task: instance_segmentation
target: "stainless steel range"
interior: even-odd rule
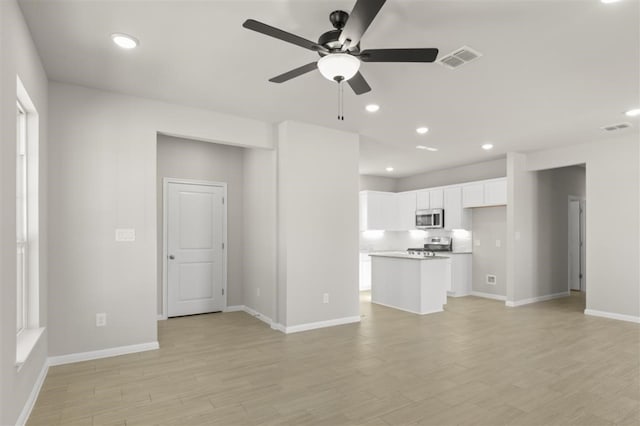
[[[452,241],[451,237],[445,236],[430,236],[425,239],[425,245],[421,248],[408,248],[407,253],[411,255],[418,255],[427,257],[430,256],[436,256],[438,252],[448,252],[452,251]]]

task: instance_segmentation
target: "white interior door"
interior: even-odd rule
[[[224,187],[220,186],[178,183],[168,182],[167,187],[167,281],[168,317],[220,311],[224,309],[224,261],[223,250],[225,221],[224,212]]]
[[[582,283],[584,268],[584,246],[583,242],[584,224],[583,217],[581,213],[582,209],[580,200],[570,200],[568,211],[568,250],[569,272],[569,288],[572,290],[584,290]]]

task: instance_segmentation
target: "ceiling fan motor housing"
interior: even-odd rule
[[[322,45],[328,49],[331,54],[342,50],[342,45],[339,40],[342,30],[350,15],[346,12],[341,10],[336,10],[330,14],[329,18],[335,29],[326,32],[321,35],[318,40],[318,44]],[[359,53],[359,44],[348,49],[349,53]],[[319,55],[323,56],[327,55],[327,52],[318,51]]]

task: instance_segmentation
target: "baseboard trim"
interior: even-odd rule
[[[511,307],[516,307],[533,303],[541,302],[563,297],[567,297],[571,295],[569,291],[565,291],[563,292],[540,296],[532,298],[515,301],[506,301],[506,306]]]
[[[420,315],[425,315],[434,313],[443,312],[444,310],[443,308],[441,309],[430,311],[424,312],[422,313],[420,312],[394,306],[393,306],[379,302],[373,301],[372,299],[371,303],[390,308],[413,314]]]
[[[248,314],[264,322],[268,325],[271,326],[273,322],[272,319],[257,311],[245,305],[243,310]]]
[[[640,317],[636,316],[628,315],[596,310],[590,309],[585,309],[584,314],[586,315],[605,318],[636,323],[640,323]]]
[[[117,347],[100,350],[78,353],[49,357],[48,362],[49,366],[61,365],[110,357],[123,355],[159,349],[159,343],[156,341],[146,343],[124,346]]]
[[[243,311],[245,310],[245,306],[243,305],[234,305],[230,306],[228,306],[222,310],[224,311],[222,312],[234,312]]]
[[[27,422],[36,402],[48,372],[49,367],[49,363],[46,358],[44,364],[37,378],[33,388],[16,422],[16,426],[24,426]]]
[[[448,290],[447,295],[447,297],[455,297],[453,298],[465,297],[467,296],[472,295],[472,292],[459,293],[453,292],[449,292]]]
[[[286,327],[281,324],[273,322],[270,327],[274,330],[279,331],[283,333],[286,333]]]
[[[166,320],[169,319],[162,314],[158,314],[157,316],[157,320],[159,321],[162,320]]]
[[[360,316],[353,316],[351,317],[347,317],[323,321],[316,322],[284,327],[284,333],[288,334],[312,330],[317,329],[360,322]],[[278,326],[282,327],[279,323]]]
[[[506,301],[506,296],[488,293],[475,291],[471,291],[470,295],[478,297],[496,300],[501,301]]]

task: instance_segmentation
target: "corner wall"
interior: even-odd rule
[[[0,221],[0,340],[0,425],[12,425],[27,419],[19,418],[28,402],[33,390],[46,366],[49,324],[47,307],[48,273],[47,242],[48,238],[47,195],[48,182],[47,177],[48,125],[47,78],[21,12],[15,0],[1,0],[0,8],[0,141]],[[16,244],[16,110],[17,80],[15,76],[19,76],[36,108],[39,121],[39,168],[38,172],[39,202],[39,280],[40,284],[39,303],[39,325],[47,328],[21,369],[16,370]]]
[[[50,254],[50,356],[73,354],[132,345],[157,342],[157,244],[156,149],[158,133],[237,146],[273,148],[273,128],[270,124],[249,119],[72,85],[52,82],[49,87],[49,102],[51,114],[49,162],[49,195],[53,200],[49,216],[52,232],[48,249]],[[127,243],[115,242],[114,234],[115,228],[135,228],[136,241]],[[95,328],[95,313],[107,312],[107,327]]]
[[[278,291],[280,296],[285,290],[286,306],[280,305],[279,320],[284,319],[285,323],[279,323],[288,329],[321,323],[325,325],[359,321],[358,242],[359,231],[358,216],[359,177],[358,173],[359,139],[358,135],[307,124],[292,122],[285,122],[279,125],[278,156],[278,204],[279,248]],[[323,303],[324,293],[329,294],[329,303]]]

